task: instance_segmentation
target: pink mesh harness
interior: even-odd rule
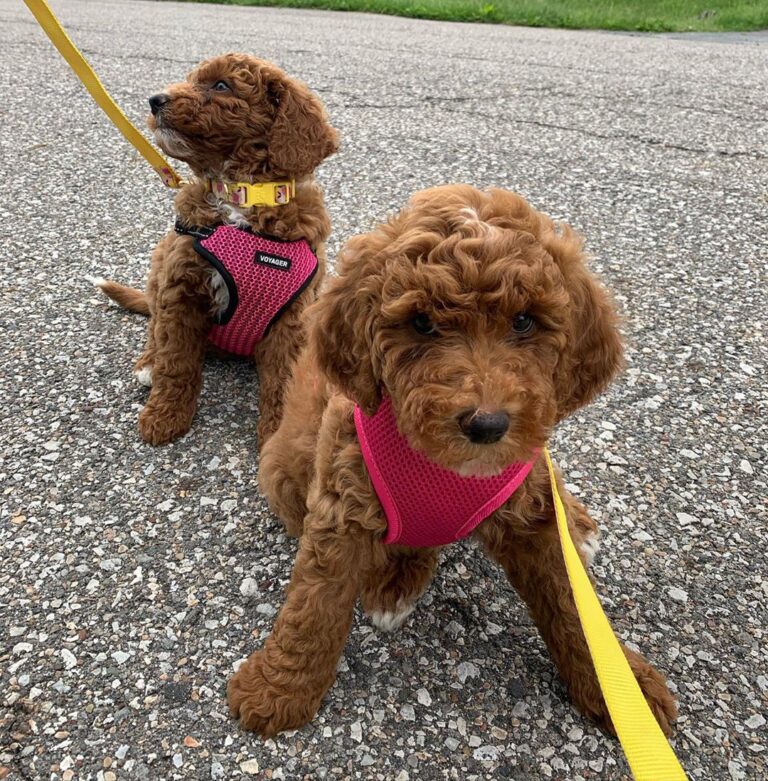
[[[385,397],[373,417],[366,416],[359,407],[355,407],[354,418],[360,445],[367,468],[388,523],[385,543],[419,547],[434,547],[457,541],[467,536],[484,520],[507,500],[521,484],[532,468],[534,461],[510,464],[500,475],[492,477],[463,477],[430,461],[420,452],[413,449],[398,429],[390,398]]]
[[[209,335],[210,341],[222,350],[247,357],[252,354],[255,344],[265,336],[272,325],[307,286],[316,272],[319,262],[306,240],[286,241],[261,235],[235,226],[224,225],[214,228],[186,228],[177,222],[176,231],[195,236],[194,249],[217,269],[226,284],[229,294],[229,304],[225,312],[220,314]]]

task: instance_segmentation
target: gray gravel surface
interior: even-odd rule
[[[145,323],[96,297],[83,276],[98,273],[140,285],[152,246],[171,222],[170,195],[94,106],[20,2],[0,0],[2,287],[0,665],[0,778],[43,779],[468,779],[624,779],[628,772],[617,742],[600,733],[571,707],[536,630],[499,572],[468,542],[446,550],[440,575],[405,628],[386,636],[357,616],[335,686],[311,725],[266,743],[240,730],[227,714],[222,694],[234,665],[264,641],[280,604],[295,550],[255,489],[257,392],[253,371],[246,364],[210,360],[194,430],[174,445],[155,450],[139,441],[135,420],[146,395],[130,373],[143,344]],[[422,186],[457,180],[518,189],[540,208],[580,228],[625,317],[629,367],[605,398],[561,427],[552,446],[572,489],[587,502],[605,532],[596,571],[604,604],[620,637],[642,648],[669,677],[680,697],[681,717],[674,744],[691,778],[712,781],[766,778],[766,598],[766,341],[768,46],[760,36],[734,42],[448,24],[361,15],[148,2],[60,0],[54,6],[126,113],[142,124],[149,96],[205,57],[230,49],[256,52],[304,78],[321,94],[344,137],[344,150],[321,169],[334,222],[332,256],[345,236],[366,229]]]

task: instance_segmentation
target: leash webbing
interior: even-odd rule
[[[125,115],[113,100],[83,56],[64,30],[48,4],[43,0],[25,0],[26,4],[44,31],[92,96],[96,102],[123,135],[151,165],[169,188],[178,188],[184,183],[163,156],[155,149]]]
[[[606,617],[575,547],[569,532],[565,510],[558,491],[556,478],[547,448],[543,451],[549,473],[563,555],[578,613],[603,695],[618,736],[633,775],[636,781],[686,781],[687,777],[653,715]]]

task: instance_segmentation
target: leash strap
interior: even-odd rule
[[[549,473],[561,545],[576,606],[604,698],[624,752],[636,781],[687,781],[687,777],[653,715],[605,615],[569,533],[565,510],[558,491],[556,478],[547,448],[543,451]]]
[[[124,114],[106,90],[88,63],[64,30],[51,9],[45,0],[25,0],[26,4],[44,31],[100,107],[123,135],[151,165],[167,187],[178,189],[183,183],[179,176],[165,159],[146,139]]]

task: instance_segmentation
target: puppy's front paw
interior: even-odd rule
[[[677,703],[669,690],[664,676],[639,654],[623,646],[623,651],[649,706],[661,729],[666,736],[671,735],[673,725],[677,716]],[[570,682],[569,691],[574,702],[585,715],[593,720],[604,730],[615,736],[616,730],[601,691],[596,677],[579,676]]]
[[[675,721],[677,716],[677,703],[669,690],[664,676],[657,670],[641,655],[623,646],[622,647],[625,655],[650,708],[662,731],[666,736],[670,736],[672,732],[672,725]],[[595,719],[600,726],[612,735],[616,736],[616,730],[601,693],[599,704],[586,702],[586,707],[581,708],[586,714]]]
[[[309,698],[306,691],[291,697],[283,693],[291,687],[278,689],[267,680],[264,673],[264,661],[262,652],[257,652],[248,658],[229,681],[227,689],[227,697],[231,715],[240,720],[240,724],[246,729],[256,732],[264,737],[272,737],[281,732],[302,726],[311,720],[318,708],[320,698]],[[284,683],[289,684],[288,677]]]
[[[664,675],[657,670],[641,655],[625,647],[624,652],[640,687],[659,725],[666,736],[670,736],[672,732],[672,726],[676,720],[678,711],[677,703],[668,688]]]
[[[153,445],[160,445],[165,444],[189,432],[194,411],[190,414],[186,409],[162,407],[151,402],[144,407],[139,416],[138,426],[142,438],[147,442]]]

